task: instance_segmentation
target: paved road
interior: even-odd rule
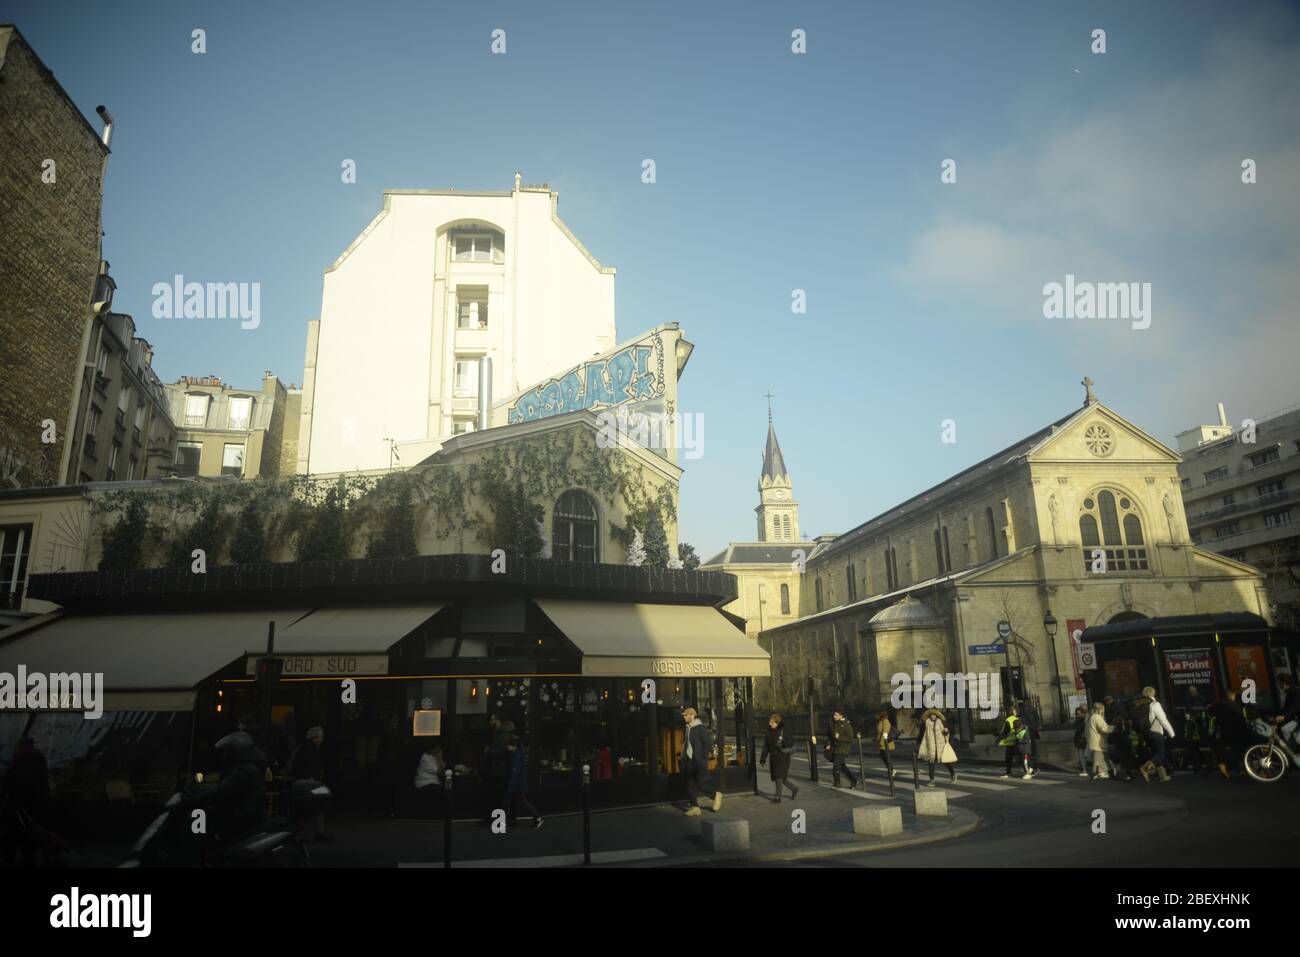
[[[947,785],[945,772],[939,771],[938,782],[955,804],[980,814],[983,826],[974,834],[932,846],[770,866],[959,867],[963,866],[1156,867],[1295,867],[1300,849],[1300,773],[1272,785],[1178,772],[1170,784],[1115,781],[1090,781],[1064,771],[1043,771],[1028,781],[1000,778],[1000,766],[960,766],[957,784]],[[865,800],[881,800],[888,793],[882,765],[868,756]],[[912,791],[910,758],[894,783],[901,796]],[[808,777],[807,758],[796,754],[792,770],[796,779]],[[1105,812],[1106,834],[1093,833],[1095,811]],[[830,769],[819,761],[821,783],[829,787]],[[928,776],[922,770],[922,788]],[[858,772],[856,759],[849,766]]]

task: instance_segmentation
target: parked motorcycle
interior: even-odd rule
[[[310,861],[309,851],[300,837],[299,821],[323,809],[330,799],[329,789],[319,782],[294,782],[289,795],[290,817],[264,820],[264,786],[265,760],[246,733],[237,732],[224,738],[215,745],[227,772],[220,786],[205,784],[201,773],[183,784],[167,801],[163,809],[140,837],[124,867],[258,866],[291,856],[302,862]],[[200,819],[204,826],[195,828]]]

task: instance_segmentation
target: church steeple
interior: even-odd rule
[[[759,482],[760,502],[756,509],[758,521],[758,537],[760,541],[799,541],[798,506],[793,499],[791,478],[785,464],[773,422],[769,392],[769,415],[768,430]]]

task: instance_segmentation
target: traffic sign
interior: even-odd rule
[[[1010,637],[1012,633],[1012,629],[1010,623],[1006,620],[1002,620],[998,622],[997,628],[998,636],[1004,641]]]
[[[1006,646],[997,644],[990,644],[986,645],[972,645],[968,646],[970,655],[987,655],[1004,654],[1006,651]]]
[[[1097,670],[1097,661],[1094,643],[1081,643],[1079,647],[1079,656],[1081,669],[1086,670]]]

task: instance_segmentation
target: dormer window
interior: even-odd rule
[[[499,263],[503,261],[503,238],[501,234],[489,231],[480,232],[457,232],[452,235],[452,257],[454,262],[495,262]]]

